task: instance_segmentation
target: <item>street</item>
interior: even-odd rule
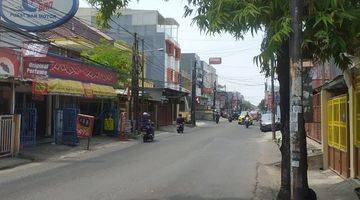
[[[2,200],[36,200],[65,199],[69,200],[76,199],[253,199],[256,190],[259,164],[265,160],[268,142],[260,132],[258,126],[253,126],[247,129],[234,123],[223,122],[218,125],[195,130],[190,133],[185,131],[185,135],[175,135],[158,138],[154,143],[138,144],[122,150],[114,150],[103,153],[99,153],[95,156],[68,160],[57,163],[44,163],[25,168],[16,169],[12,171],[0,173],[0,195]]]

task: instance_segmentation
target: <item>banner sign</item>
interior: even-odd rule
[[[79,114],[77,117],[77,136],[81,138],[88,138],[92,136],[93,129],[94,123],[94,117],[92,116]]]
[[[38,95],[42,96],[48,94],[48,86],[47,82],[37,81],[33,81],[32,84],[32,92],[34,95]]]
[[[34,79],[47,80],[49,75],[48,74],[48,70],[51,64],[51,63],[44,62],[40,62],[32,61],[24,59],[24,77],[27,78]]]
[[[51,56],[47,55],[49,56],[43,58],[25,57],[24,60],[24,70],[26,73],[28,66],[29,68],[29,63],[50,63],[48,70],[48,76],[51,78],[58,78],[70,80],[74,80],[83,82],[88,83],[92,83],[106,85],[115,85],[118,81],[116,72],[105,68],[89,65],[76,60],[58,56]]]
[[[52,29],[61,25],[65,23],[73,17],[77,11],[79,6],[79,0],[0,0],[0,12],[1,16],[9,25],[13,27],[20,28],[30,31],[44,31]]]
[[[45,43],[35,42],[24,42],[23,45],[23,56],[26,57],[46,57],[47,54],[49,49],[49,45]]]
[[[209,58],[209,64],[212,65],[217,65],[222,64],[222,58],[220,57],[212,57],[214,58]]]
[[[92,88],[90,83],[83,83],[84,92],[84,96],[87,98],[92,98],[94,97]]]
[[[18,58],[18,56],[19,54],[13,50],[4,48],[0,48],[0,78],[1,76],[6,77],[17,77],[19,76],[19,72],[20,62]]]

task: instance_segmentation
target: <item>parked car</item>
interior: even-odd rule
[[[243,125],[244,124],[244,120],[246,115],[250,113],[248,111],[244,111],[242,112],[241,113],[238,118],[238,123],[239,125]],[[253,125],[253,119],[250,115],[250,125]]]
[[[260,121],[260,128],[261,132],[268,132],[272,131],[272,114],[270,113],[264,113],[266,114],[262,114]],[[276,116],[275,117],[275,130],[278,131],[280,130],[281,126],[280,122],[280,118]]]

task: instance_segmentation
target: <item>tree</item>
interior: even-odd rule
[[[242,38],[245,33],[249,31],[252,33],[262,30],[266,33],[262,45],[261,54],[254,59],[268,75],[270,63],[278,62],[278,67],[277,71],[279,76],[282,114],[282,126],[283,142],[281,147],[282,157],[282,180],[281,189],[279,193],[279,198],[289,199],[290,170],[289,143],[289,56],[289,37],[292,30],[290,25],[291,21],[289,13],[289,1],[284,0],[264,1],[241,0],[236,1],[208,0],[189,0],[192,6],[186,8],[186,15],[190,15],[195,12],[194,22],[202,29],[212,34],[224,32],[228,32],[232,34],[237,38]],[[359,23],[360,5],[359,1],[313,0],[307,0],[305,5],[304,34],[303,51],[307,53],[305,58],[317,59],[323,61],[328,60],[333,58],[340,68],[345,69],[351,63],[350,56],[354,54],[354,50],[359,47]],[[304,197],[311,196],[312,192],[308,187],[307,178],[307,164],[302,167],[302,177],[303,181],[302,186]],[[301,146],[305,153],[301,155],[301,159],[306,162],[306,142],[303,141]],[[300,135],[305,135],[304,130]],[[304,141],[307,138],[301,137]]]
[[[90,59],[105,65],[117,71],[118,76],[119,80],[119,84],[120,88],[123,84],[129,83],[131,76],[131,65],[132,61],[131,57],[132,53],[130,49],[123,48],[121,49],[106,41],[103,41],[99,44],[91,49],[84,50],[81,54],[86,57]],[[120,41],[116,41],[117,46],[124,46],[124,43]]]
[[[261,100],[261,101],[258,106],[258,109],[263,112],[266,112],[267,110],[265,99]]]

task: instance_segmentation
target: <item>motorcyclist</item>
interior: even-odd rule
[[[178,124],[178,129],[179,129],[181,126],[182,130],[178,130],[179,133],[182,132],[183,132],[185,121],[185,120],[182,115],[183,114],[179,114],[177,119],[176,120],[177,126]]]
[[[218,111],[217,113],[216,111],[215,116],[216,123],[219,123],[220,115]]]

